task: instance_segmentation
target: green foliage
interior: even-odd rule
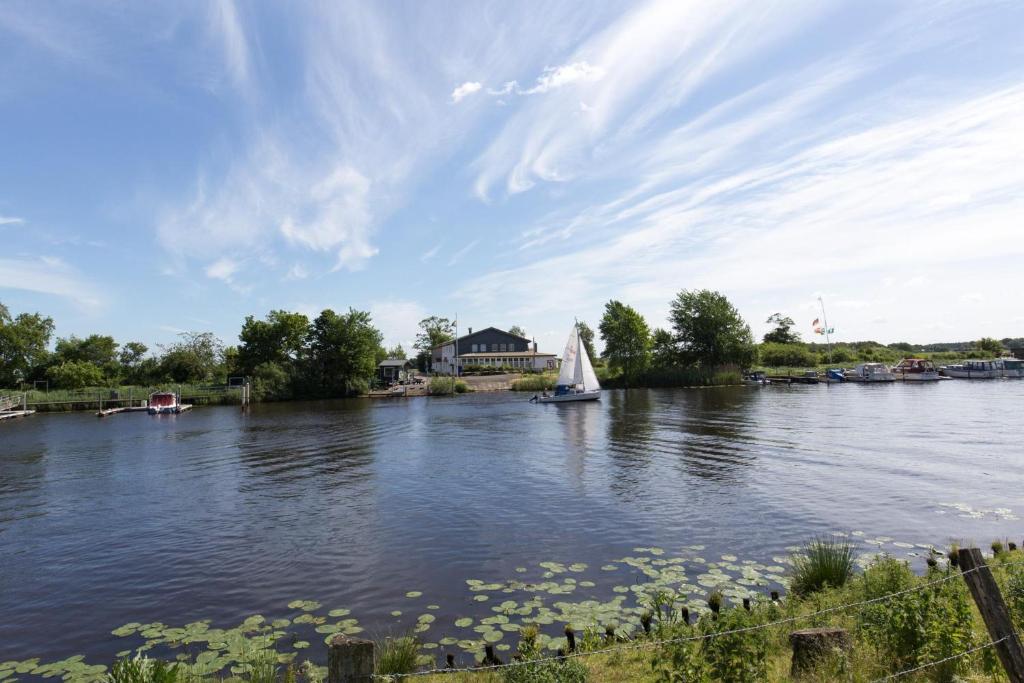
[[[604,355],[609,361],[611,367],[621,370],[623,379],[627,386],[637,373],[647,366],[651,341],[649,328],[642,315],[634,309],[616,300],[606,302],[604,315],[598,327],[604,343]]]
[[[38,378],[49,355],[47,349],[54,330],[54,324],[51,318],[35,314],[22,313],[12,318],[8,309],[0,304],[0,363],[0,387],[13,387],[22,382]]]
[[[818,363],[818,356],[807,349],[805,345],[797,343],[785,343],[765,342],[759,346],[758,351],[759,361],[762,365],[770,368],[789,367],[815,367]]]
[[[538,661],[547,657],[538,642],[539,631],[535,625],[527,625],[520,629],[520,640],[517,651],[518,661],[524,664],[500,670],[502,680],[506,683],[586,683],[588,675],[588,671],[585,665],[575,658]]]
[[[377,643],[376,650],[377,659],[375,666],[375,673],[379,676],[395,676],[397,681],[402,675],[411,673],[416,670],[419,644],[414,637],[399,637],[397,638],[387,638]]]
[[[734,633],[735,631],[766,623],[768,612],[760,607],[749,612],[741,609],[723,610],[716,620],[704,618],[694,627],[681,626],[662,630],[660,637],[667,640],[692,636],[706,636],[701,640],[681,641],[663,645],[660,654],[653,662],[655,678],[660,683],[708,683],[712,681],[751,682],[767,681],[769,634],[767,629],[755,629]]]
[[[652,332],[651,339],[651,363],[656,367],[670,367],[677,364],[680,360],[680,355],[673,335],[668,331],[661,328],[657,328]]]
[[[859,613],[858,630],[868,641],[874,643],[892,671],[936,661],[971,648],[974,642],[972,604],[963,581],[956,578],[929,587],[903,593],[861,608]],[[863,598],[869,600],[905,590],[922,582],[905,563],[889,558],[883,558],[867,569],[859,583]],[[969,660],[960,657],[932,670],[933,680],[950,681],[969,665]],[[934,580],[941,578],[941,573],[935,571],[927,578]]]
[[[521,326],[517,325],[513,325],[508,329],[508,333],[514,335],[524,338],[528,338],[525,331]]]
[[[257,320],[251,315],[246,317],[239,335],[241,343],[238,350],[238,369],[242,374],[251,375],[257,366],[266,363],[286,364],[298,360],[305,350],[310,330],[310,324],[306,315],[280,310],[271,310],[263,321]]]
[[[429,395],[444,396],[452,395],[454,393],[466,393],[469,389],[467,384],[460,380],[455,380],[453,385],[453,378],[444,376],[436,376],[431,379],[429,386]]]
[[[179,334],[180,341],[167,347],[161,347],[164,351],[160,364],[161,374],[174,382],[203,382],[213,380],[223,356],[223,344],[213,333],[184,332]]]
[[[1003,345],[1000,341],[990,337],[984,337],[975,342],[975,347],[978,352],[983,355],[999,357],[1004,353]]]
[[[448,341],[454,339],[454,324],[450,319],[443,317],[431,316],[420,321],[419,326],[421,331],[417,334],[414,348],[421,352],[428,352],[433,348]]]
[[[104,377],[99,367],[87,361],[71,360],[58,365],[52,366],[47,369],[46,376],[54,387],[68,389],[78,389],[103,385]]]
[[[723,294],[709,290],[682,290],[671,303],[670,317],[681,356],[684,362],[705,367],[717,367],[730,364],[748,368],[754,360],[756,351],[750,329],[736,309]]]
[[[846,584],[853,574],[854,566],[854,545],[846,540],[830,537],[820,537],[807,542],[800,553],[793,556],[794,566],[791,589],[796,594],[805,595],[822,590],[828,587],[839,588]]]
[[[290,384],[291,379],[287,370],[279,363],[267,361],[257,366],[253,371],[250,379],[251,383],[252,398],[257,401],[268,400],[283,400],[293,397]]]
[[[369,380],[376,372],[376,354],[382,339],[381,333],[371,325],[370,313],[349,308],[346,314],[338,314],[329,309],[323,311],[313,322],[309,337],[310,341],[308,375],[311,392],[324,396],[335,396],[354,395],[368,390]]]
[[[557,378],[556,376],[547,374],[537,374],[526,376],[513,382],[511,386],[511,390],[528,392],[551,391],[554,389]]]
[[[107,679],[108,683],[177,683],[180,673],[178,664],[169,664],[163,661],[149,658],[140,654],[131,659],[125,658],[117,660],[112,667]]]
[[[1018,565],[1006,567],[1007,579],[1005,587],[1005,599],[1010,610],[1013,621],[1018,629],[1024,630],[1024,566]]]
[[[775,326],[772,330],[765,334],[762,341],[766,343],[785,344],[794,344],[800,342],[800,334],[792,331],[794,324],[793,319],[780,313],[775,313],[766,320],[766,324],[771,324]]]
[[[596,361],[598,357],[594,345],[594,340],[595,334],[592,328],[585,322],[579,321],[577,325],[581,342],[586,350],[588,355],[592,362]]]
[[[386,349],[384,358],[396,360],[406,360],[406,353],[401,344],[398,344],[393,347]]]

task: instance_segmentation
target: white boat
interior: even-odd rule
[[[148,412],[150,415],[163,414],[175,414],[180,412],[180,406],[176,394],[169,392],[155,392],[149,396],[148,407]]]
[[[1006,378],[1024,378],[1024,360],[1013,358],[1000,358],[996,362],[1001,371],[1002,376]]]
[[[585,347],[582,343],[579,334],[578,326],[574,325],[563,352],[560,370],[554,394],[543,393],[530,399],[539,403],[555,403],[594,400],[600,399],[601,389]]]
[[[961,364],[949,365],[944,367],[943,371],[945,375],[953,378],[970,379],[992,379],[1002,377],[1002,370],[996,365],[996,361],[990,360],[968,360]]]
[[[938,370],[932,361],[926,359],[908,358],[900,361],[897,365],[892,367],[892,372],[896,379],[906,381],[938,381],[940,377]]]
[[[856,382],[890,382],[895,381],[896,377],[883,363],[863,363],[858,365],[852,370],[847,370],[844,374],[847,381]]]

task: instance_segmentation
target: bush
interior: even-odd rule
[[[133,658],[125,658],[117,660],[112,667],[107,679],[108,683],[176,683],[179,676],[179,667],[177,663],[170,665],[166,662],[149,658],[142,655],[138,655]]]
[[[818,363],[818,356],[802,344],[785,344],[768,342],[759,345],[759,355],[760,363],[767,367],[815,367]]]
[[[284,400],[292,397],[288,372],[280,364],[273,362],[266,362],[259,365],[254,369],[252,377],[252,395],[255,400]]]
[[[545,658],[545,654],[537,642],[539,632],[536,626],[528,625],[520,629],[520,641],[517,654],[520,665],[501,669],[502,680],[506,683],[583,683],[587,681],[588,669],[577,658],[537,661]]]
[[[807,543],[801,552],[793,557],[794,566],[791,590],[798,595],[806,595],[830,587],[836,588],[844,586],[852,575],[854,567],[854,546],[850,542],[830,537],[815,538]]]
[[[53,366],[47,369],[46,376],[57,388],[78,389],[90,386],[99,386],[103,384],[104,380],[102,372],[96,365],[86,361],[67,361],[57,366]]]
[[[557,377],[550,375],[530,375],[514,381],[511,386],[511,390],[516,391],[530,391],[534,392],[543,391],[550,391],[554,389]]]
[[[377,658],[374,672],[379,676],[391,676],[398,677],[411,673],[416,669],[419,644],[414,637],[401,637],[397,638],[388,638],[376,644]]]
[[[695,628],[684,626],[676,627],[668,639],[677,638],[676,642],[662,646],[660,655],[653,660],[655,679],[661,683],[703,683],[713,681],[755,682],[767,680],[768,647],[770,635],[768,629],[754,629],[737,633],[734,631],[766,623],[766,611],[756,608],[751,612],[735,609],[723,609],[716,620],[703,618]],[[711,636],[700,640],[682,640],[681,638],[698,635]]]
[[[431,379],[429,386],[429,391],[430,395],[441,396],[448,396],[454,393],[466,393],[469,389],[467,384],[460,380],[456,380],[453,387],[452,377],[438,376]]]

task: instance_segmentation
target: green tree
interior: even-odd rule
[[[998,357],[1004,353],[1003,345],[1000,341],[989,337],[984,337],[975,342],[975,347],[979,353],[986,355]]]
[[[525,331],[520,325],[514,325],[508,329],[508,333],[519,337],[528,338]]]
[[[70,360],[49,367],[46,372],[47,377],[55,387],[67,389],[78,389],[91,386],[98,386],[104,383],[103,373],[95,364],[88,361],[78,360]]]
[[[734,306],[719,292],[708,290],[682,290],[671,303],[670,318],[682,358],[686,362],[712,368],[727,365],[746,367],[752,363],[756,354],[750,329]]]
[[[599,329],[604,345],[604,355],[609,361],[610,366],[621,369],[625,384],[628,388],[631,379],[647,365],[651,341],[649,328],[642,315],[631,307],[615,300],[611,300],[605,304],[605,312],[599,325]]]
[[[653,364],[659,367],[666,368],[679,364],[679,351],[675,340],[672,334],[666,330],[661,328],[657,328],[652,332],[651,339],[651,359]]]
[[[275,363],[288,368],[300,358],[304,352],[310,331],[310,322],[306,315],[280,310],[272,310],[267,315],[265,320],[257,320],[251,315],[246,317],[239,335],[241,343],[238,348],[238,371],[244,374],[251,375],[257,366],[266,363]]]
[[[161,374],[176,382],[199,382],[212,380],[223,358],[223,346],[220,340],[211,332],[198,333],[194,332],[184,332],[179,335],[181,342],[162,348],[164,352],[160,361]]]
[[[588,355],[592,362],[597,362],[598,358],[593,343],[595,335],[594,331],[584,321],[579,321],[577,325],[581,342],[586,350]]]
[[[760,363],[768,367],[812,367],[817,365],[818,356],[802,344],[785,344],[766,342],[758,349]]]
[[[417,335],[414,347],[417,351],[417,365],[421,371],[425,371],[429,368],[431,361],[431,351],[434,347],[454,339],[454,325],[450,319],[436,316],[432,316],[419,321],[420,331]]]
[[[767,324],[775,325],[773,329],[764,335],[763,341],[767,343],[788,344],[800,343],[801,339],[799,333],[793,332],[792,328],[795,324],[792,318],[784,316],[780,313],[775,313],[766,320]]]
[[[118,358],[118,362],[120,366],[120,376],[126,381],[133,384],[138,384],[145,383],[146,379],[143,375],[142,370],[143,364],[148,348],[144,343],[134,341],[125,343],[122,347]]]
[[[401,345],[402,344],[398,344],[393,347],[386,349],[386,359],[399,359],[404,360],[406,357],[406,353],[404,349]]]
[[[119,345],[112,336],[106,335],[93,334],[83,339],[73,335],[67,338],[58,339],[52,356],[51,363],[57,366],[70,361],[90,363],[98,368],[108,383],[115,383],[119,380],[121,367],[119,361],[118,351]]]
[[[310,360],[314,380],[320,393],[327,396],[352,395],[366,390],[376,370],[376,355],[381,345],[382,335],[371,323],[370,313],[349,308],[348,313],[340,315],[329,309],[325,310],[314,320],[310,337]]]
[[[0,303],[0,387],[13,387],[22,382],[41,376],[49,355],[47,348],[53,335],[54,324],[51,318],[35,314],[22,313],[13,318],[7,308]]]

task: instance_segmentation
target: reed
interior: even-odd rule
[[[837,588],[844,586],[854,573],[854,545],[848,541],[833,537],[818,537],[807,542],[804,546],[802,552],[793,556],[794,566],[791,590],[799,595],[808,595],[828,587]]]
[[[418,653],[420,645],[415,638],[407,636],[393,638],[387,638],[377,643],[377,659],[374,672],[379,676],[391,676],[400,681],[402,676],[409,674],[416,670]]]

